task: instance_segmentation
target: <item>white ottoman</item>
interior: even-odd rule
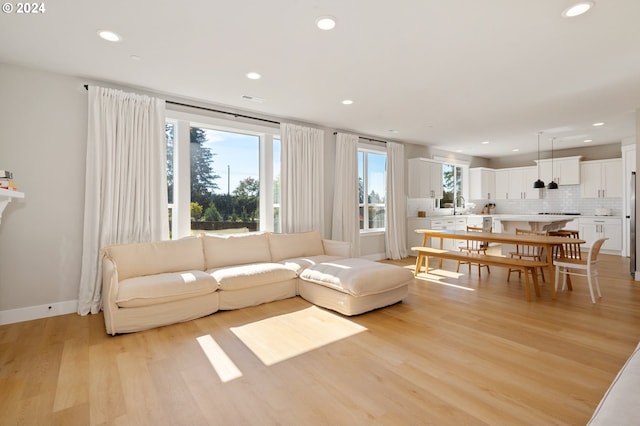
[[[299,289],[300,296],[313,304],[336,311],[345,315],[355,315],[386,306],[399,302],[408,295],[408,285],[414,278],[413,273],[408,269],[393,265],[375,262],[358,258],[350,258],[321,263],[308,267],[300,274]]]

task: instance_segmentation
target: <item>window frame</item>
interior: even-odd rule
[[[465,202],[469,199],[469,176],[470,162],[464,160],[448,158],[444,157],[434,156],[432,160],[442,163],[443,166],[448,165],[461,168],[462,176],[461,182],[462,188],[462,193],[458,195],[460,195],[464,198]],[[444,189],[444,169],[441,177],[443,186]],[[454,203],[456,198],[454,193]],[[441,205],[440,208],[444,208]]]
[[[275,125],[271,126],[226,119],[206,115],[175,110],[167,108],[165,115],[165,123],[174,123],[174,160],[173,169],[174,173],[173,204],[168,206],[172,216],[171,239],[178,239],[191,235],[191,223],[190,203],[191,193],[190,170],[190,127],[198,127],[225,132],[246,134],[259,137],[259,186],[260,190],[259,209],[259,231],[274,231],[273,202],[273,179],[274,175],[273,146],[273,139],[280,139],[280,127]]]

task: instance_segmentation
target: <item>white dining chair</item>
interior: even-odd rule
[[[586,276],[592,302],[596,303],[593,290],[594,284],[599,298],[602,297],[599,284],[597,265],[597,259],[601,248],[603,244],[608,238],[602,238],[595,241],[590,248],[586,259],[561,257],[554,260],[553,263],[556,267],[555,272],[555,279],[556,291],[558,288],[560,274],[562,274],[562,290],[565,290],[567,285],[567,276],[571,275]]]

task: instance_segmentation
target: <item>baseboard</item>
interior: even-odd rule
[[[61,315],[77,312],[78,300],[70,300],[72,301],[67,301],[48,304],[15,309],[10,310],[0,311],[0,325],[9,324]]]

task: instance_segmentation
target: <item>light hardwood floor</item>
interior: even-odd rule
[[[314,308],[300,297],[235,311],[221,312],[193,321],[132,334],[109,336],[105,333],[102,315],[83,316],[67,315],[0,327],[0,424],[81,424],[197,425],[206,424],[304,425],[425,424],[449,425],[584,424],[621,366],[640,340],[640,284],[629,279],[627,258],[601,255],[602,299],[593,306],[583,280],[575,277],[573,293],[559,293],[556,301],[551,300],[547,283],[542,285],[542,297],[527,303],[522,284],[516,277],[506,284],[506,269],[492,268],[479,279],[476,271],[463,275],[431,273],[415,280],[404,303],[350,318]],[[455,271],[455,263],[445,261],[445,269]],[[403,263],[412,266],[413,258]]]

